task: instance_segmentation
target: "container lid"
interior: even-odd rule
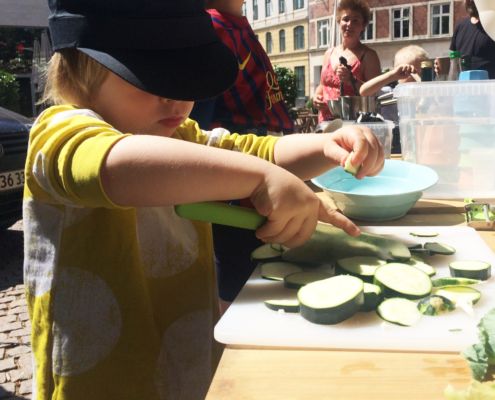
[[[485,70],[465,70],[467,71],[462,71],[459,76],[459,80],[461,81],[472,80],[488,80],[489,78],[488,72]]]
[[[394,97],[398,98],[413,97],[436,97],[462,95],[473,95],[494,96],[495,90],[495,80],[471,81],[443,81],[402,83],[396,86],[394,90]]]

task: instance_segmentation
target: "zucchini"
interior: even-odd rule
[[[446,286],[466,286],[479,284],[482,281],[475,279],[464,278],[450,277],[446,277],[442,278],[439,278],[432,280],[432,284],[434,288]]]
[[[423,244],[421,243],[415,243],[413,244],[409,244],[408,247],[410,251],[420,249],[422,250],[423,248]]]
[[[358,277],[366,281],[372,282],[373,277],[375,272],[378,267],[386,264],[386,261],[380,259],[376,257],[370,256],[356,256],[352,257],[349,257],[337,260],[336,264],[342,273],[346,274],[350,274]]]
[[[353,175],[354,177],[359,172],[360,168],[360,166],[354,166],[351,162],[351,160],[354,154],[354,152],[351,152],[348,156],[345,162],[344,169],[347,172]]]
[[[319,264],[332,262],[342,258],[354,256],[374,256],[384,260],[408,260],[411,255],[409,250],[405,244],[398,240],[370,233],[363,233],[357,237],[352,237],[346,234],[343,230],[327,224],[322,223],[318,223],[315,231],[312,236],[307,242],[300,246],[289,249],[282,254],[282,259],[286,261],[297,263],[308,263]]]
[[[417,307],[421,314],[432,316],[436,316],[441,314],[445,312],[449,312],[455,310],[455,303],[451,300],[443,296],[437,295],[432,295],[427,297],[420,300]]]
[[[428,242],[424,244],[424,249],[429,250],[434,256],[434,254],[445,255],[451,255],[455,253],[457,251],[453,247],[446,244],[441,243],[437,242]]]
[[[276,311],[282,310],[286,312],[293,313],[298,313],[300,308],[298,299],[271,299],[264,301],[265,306],[270,309]]]
[[[361,279],[348,275],[341,275],[307,284],[299,290],[297,296],[300,303],[300,312],[301,316],[311,322],[319,324],[336,324],[349,318],[357,312],[362,306],[364,302],[364,284]]]
[[[415,302],[404,298],[390,298],[383,301],[377,308],[377,314],[384,320],[388,322],[403,326],[414,326],[420,319],[422,314],[420,312]]]
[[[473,260],[468,260],[464,261],[455,261],[450,263],[449,266],[450,272],[453,277],[467,278],[481,280],[486,280],[490,278],[491,274],[491,264],[486,262]]]
[[[285,276],[297,272],[301,272],[302,268],[295,264],[287,262],[280,261],[278,262],[270,262],[261,264],[260,270],[260,274],[262,278],[270,280],[283,281]]]
[[[280,259],[283,251],[280,247],[275,247],[281,245],[276,245],[267,243],[253,250],[251,254],[251,259],[257,261],[274,261]]]
[[[467,286],[445,286],[434,290],[434,294],[445,297],[452,301],[456,304],[460,303],[472,305],[476,304],[480,300],[481,296],[481,292],[471,287]]]
[[[413,255],[409,261],[405,262],[407,264],[419,269],[424,272],[429,276],[433,276],[437,273],[436,272],[435,268],[430,265],[426,263],[425,263],[423,259],[417,256]]]
[[[415,231],[410,232],[410,235],[417,237],[435,237],[439,235],[437,232],[429,231],[426,230],[424,231],[417,230]]]
[[[365,312],[375,310],[382,300],[382,291],[380,287],[374,284],[366,283],[365,281],[364,286],[364,301],[363,305],[360,310]]]
[[[329,278],[333,275],[327,272],[317,271],[303,271],[301,272],[297,272],[284,276],[284,286],[290,289],[298,289],[312,282],[313,282]]]
[[[432,289],[432,284],[430,279],[427,274],[420,270],[407,264],[397,263],[390,263],[378,268],[375,273],[374,279],[374,283],[381,287],[384,297],[402,297],[410,299],[418,299],[426,296],[430,294]]]

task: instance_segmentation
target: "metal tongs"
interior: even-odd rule
[[[477,230],[495,230],[495,207],[490,205],[489,203],[478,203],[473,200],[469,199],[466,203],[464,207],[465,211],[465,216],[467,225]]]
[[[349,70],[351,74],[351,84],[353,88],[354,94],[355,96],[359,96],[359,92],[357,89],[356,83],[356,79],[352,72],[352,67],[348,64],[347,60],[344,56],[340,56],[339,58],[339,62]],[[343,82],[341,82],[340,91],[341,91],[340,95],[343,96],[344,90],[344,86]]]

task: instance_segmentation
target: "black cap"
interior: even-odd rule
[[[161,97],[179,100],[200,100],[216,96],[230,87],[235,81],[238,71],[237,61],[232,53],[220,40],[216,34],[212,24],[210,15],[204,11],[204,1],[200,0],[48,0],[51,13],[49,17],[49,25],[53,48],[56,51],[68,48],[76,48],[138,88]]]

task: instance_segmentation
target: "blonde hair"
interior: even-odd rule
[[[410,45],[405,47],[404,47],[397,51],[395,55],[394,62],[394,67],[402,64],[413,64],[429,59],[429,55],[422,47],[415,45]]]
[[[96,92],[107,76],[108,70],[85,54],[75,49],[66,49],[55,53],[50,60],[46,73],[46,84],[43,98],[43,102],[55,104],[73,104],[79,106],[90,106],[92,97]]]

